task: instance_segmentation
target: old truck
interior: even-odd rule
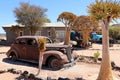
[[[98,42],[102,42],[102,35],[99,35],[95,32],[93,32],[92,31],[91,36],[92,41]]]

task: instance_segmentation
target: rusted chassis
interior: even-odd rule
[[[63,65],[63,64],[71,62],[70,59],[70,58],[74,59],[78,57],[78,55],[73,51],[69,45],[57,44],[51,43],[51,40],[49,38],[41,36],[21,36],[20,38],[19,36],[11,46],[10,50],[6,53],[7,57],[11,58],[13,60],[22,60],[35,63],[38,63],[39,58],[40,54],[40,52],[38,46],[38,42],[37,42],[39,38],[46,38],[47,41],[45,42],[47,42],[46,47],[46,51],[44,52],[43,59],[43,65],[47,64],[50,67],[58,67]],[[67,56],[69,55],[70,57]]]
[[[58,64],[59,66],[63,66],[65,64],[70,62],[68,59],[67,55],[62,53],[63,52],[51,50],[50,51],[46,51],[44,52],[43,63],[41,64],[46,65],[50,64],[49,63],[49,61],[51,58],[55,58],[58,59],[59,63]],[[20,57],[20,53],[17,53],[19,52],[13,49],[11,49],[6,53],[7,57],[11,58],[11,56],[15,55],[15,58],[12,60],[25,60],[24,57],[23,59],[21,55]],[[73,50],[72,56],[75,60],[78,56]],[[38,63],[38,58],[37,61],[27,60],[29,62]],[[39,55],[38,54],[38,56],[39,56]]]

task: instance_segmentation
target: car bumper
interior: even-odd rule
[[[69,60],[67,55],[65,55],[61,62],[64,64],[62,65],[66,65],[64,66],[69,65],[74,65],[78,59],[79,55],[74,51],[73,52],[71,55],[71,59]]]
[[[67,63],[62,66],[62,68],[68,68],[73,66],[77,64],[75,63],[79,60],[78,59],[77,57],[74,61]]]

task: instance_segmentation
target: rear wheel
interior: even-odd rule
[[[55,57],[51,57],[48,62],[48,67],[56,70],[56,69],[60,69],[62,65],[61,64],[59,60]]]
[[[15,54],[11,54],[10,59],[14,61],[18,60],[17,59],[17,56]]]

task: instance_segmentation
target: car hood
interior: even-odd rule
[[[102,38],[102,35],[96,35],[100,38]]]
[[[65,47],[64,48],[71,46],[72,45],[65,45],[61,43],[50,43],[45,45],[47,46],[45,47],[53,47],[57,48],[57,47],[61,48]]]

